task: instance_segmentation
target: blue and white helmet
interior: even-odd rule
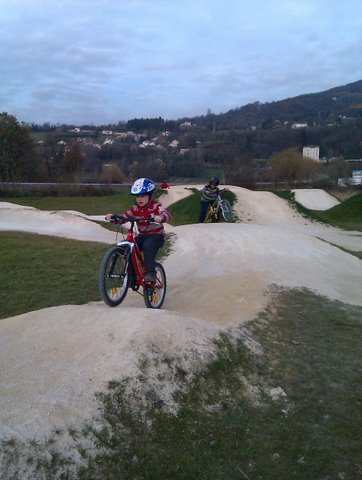
[[[133,195],[137,195],[150,194],[156,190],[156,186],[153,181],[147,178],[138,178],[133,184],[131,188],[131,194]]]

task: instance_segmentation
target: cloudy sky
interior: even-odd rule
[[[105,124],[143,117],[161,117],[171,119],[206,114],[209,108],[213,113],[221,113],[256,101],[269,102],[308,93],[314,93],[362,79],[362,0],[346,0],[339,2],[326,0],[0,0],[0,111],[15,115],[19,121],[40,123]]]

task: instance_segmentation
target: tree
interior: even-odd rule
[[[161,158],[157,158],[150,162],[150,166],[152,167],[152,178],[155,180],[161,180],[167,176],[166,164],[165,163]]]
[[[0,180],[5,182],[24,181],[28,181],[36,178],[39,170],[39,159],[35,152],[35,146],[33,140],[27,127],[21,126],[15,117],[4,112],[0,114]]]
[[[340,178],[346,178],[351,176],[351,169],[349,165],[343,158],[344,157],[338,157],[336,160],[331,163],[328,167],[328,172],[331,179],[337,182],[339,177]]]
[[[130,166],[129,169],[129,175],[130,179],[135,180],[139,175],[139,165],[137,160],[134,160]]]
[[[294,184],[298,181],[305,179],[308,181],[310,177],[314,175],[319,167],[318,163],[308,158],[303,157],[302,153],[300,152],[298,148],[292,148],[273,154],[269,160],[269,164],[274,181],[283,181],[290,185]]]
[[[42,157],[47,180],[58,180],[60,176],[61,170],[61,166],[64,155],[64,146],[57,143],[57,139],[56,135],[52,132],[47,132],[44,136],[44,140],[43,144],[37,147],[40,156]]]
[[[62,164],[62,171],[66,179],[70,180],[74,180],[76,176],[81,170],[85,162],[85,158],[81,150],[80,142],[76,141],[73,141],[69,149],[66,153],[63,159]]]
[[[112,164],[107,164],[103,166],[103,171],[101,175],[100,180],[105,183],[121,183],[124,179],[124,174],[121,168],[114,162],[110,163]]]
[[[235,156],[230,164],[225,167],[225,172],[227,180],[227,183],[229,183],[247,188],[254,188],[254,178],[253,171],[248,158],[244,158],[239,156]]]

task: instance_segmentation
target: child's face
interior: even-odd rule
[[[211,183],[210,186],[211,189],[216,189],[217,187],[217,185],[213,183]]]
[[[149,200],[149,195],[147,194],[143,194],[141,195],[136,195],[136,202],[139,207],[145,207],[147,204]]]

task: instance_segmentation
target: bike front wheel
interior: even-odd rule
[[[221,205],[221,209],[222,215],[225,221],[228,222],[232,222],[233,218],[232,217],[232,209],[230,204],[228,200],[222,200]]]
[[[143,295],[144,293],[144,300],[147,308],[160,309],[164,301],[166,294],[166,288],[167,284],[165,271],[163,267],[160,263],[156,262],[155,268],[156,270],[156,281],[154,285],[145,285]]]
[[[118,306],[124,299],[127,293],[129,282],[129,259],[128,250],[115,246],[106,252],[106,253],[102,261],[99,273],[99,291],[104,302],[108,305],[112,307]]]

